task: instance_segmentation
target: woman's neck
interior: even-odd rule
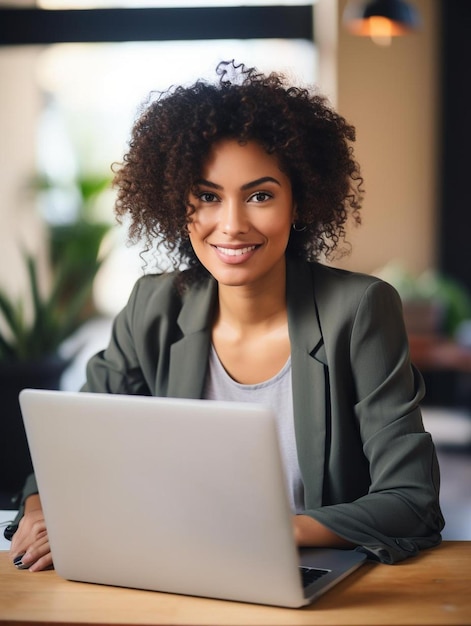
[[[236,286],[219,285],[219,306],[212,330],[212,343],[224,368],[233,379],[242,384],[256,384],[272,378],[283,368],[290,354],[290,346],[287,313],[285,279],[279,278],[270,285]]]
[[[279,276],[263,283],[256,283],[248,285],[236,286],[219,285],[218,302],[218,310],[214,326],[224,326],[228,328],[232,328],[233,332],[244,334],[256,329],[263,329],[268,330],[287,323],[286,291],[286,276],[284,271],[283,276]]]

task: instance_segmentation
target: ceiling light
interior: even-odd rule
[[[371,0],[367,2],[360,2],[353,0],[347,4],[343,14],[343,23],[346,29],[351,33],[358,36],[369,36],[378,43],[389,43],[392,37],[404,35],[418,30],[421,25],[420,15],[412,4],[403,0]]]

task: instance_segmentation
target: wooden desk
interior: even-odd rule
[[[0,553],[0,623],[31,624],[40,622],[76,624],[156,624],[281,625],[365,625],[471,624],[471,542],[444,542],[440,547],[424,552],[417,557],[394,566],[367,563],[309,607],[296,610],[245,604],[72,582],[63,580],[53,571],[32,574],[27,571],[17,571],[10,563],[6,552]]]

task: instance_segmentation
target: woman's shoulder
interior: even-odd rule
[[[394,291],[393,287],[382,279],[376,276],[365,273],[343,269],[317,262],[294,261],[291,266],[291,270],[289,274],[292,280],[298,280],[304,282],[308,281],[313,285],[316,291],[334,291],[341,290],[345,294],[346,292],[361,293],[373,286],[383,287],[387,290],[390,289]]]
[[[345,316],[353,319],[360,310],[367,310],[371,315],[375,311],[379,311],[382,317],[399,315],[402,308],[400,296],[393,286],[377,276],[337,268],[320,264],[313,264],[312,268],[314,297],[319,311],[325,316],[331,316],[333,311],[342,311]]]
[[[376,283],[380,284],[385,282],[380,278],[371,274],[355,271],[348,270],[324,264],[318,262],[314,262],[309,264],[315,280],[328,284],[349,286],[353,288],[357,287],[362,288],[367,288],[371,285]]]
[[[198,301],[210,302],[214,291],[214,281],[209,278],[196,281],[188,281],[182,280],[187,270],[179,271],[145,274],[136,281],[130,295],[126,308],[131,315],[139,315],[152,313],[153,316],[163,314],[174,313],[186,307],[191,307]]]
[[[166,296],[173,299],[185,300],[202,291],[207,290],[211,282],[210,277],[197,280],[186,279],[186,275],[191,270],[176,270],[176,271],[157,273],[151,273],[145,274],[136,280],[131,293],[131,297],[146,298],[154,296],[161,298]]]
[[[382,301],[390,303],[395,309],[399,303],[400,298],[393,286],[376,276],[334,267],[317,262],[312,262],[296,266],[291,274],[297,282],[296,287],[298,291],[304,288],[310,287],[318,310],[330,311],[336,309],[354,313],[362,302]]]

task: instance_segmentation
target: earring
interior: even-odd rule
[[[301,226],[299,225],[295,222],[293,222],[292,227],[295,232],[302,232],[306,230],[307,228],[307,226],[305,225]]]

